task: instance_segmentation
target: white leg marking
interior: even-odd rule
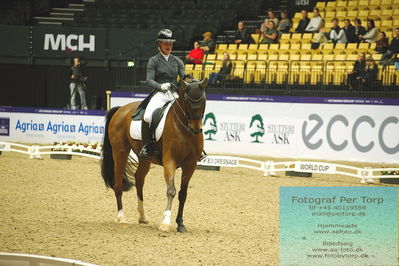
[[[123,211],[123,209],[122,209],[118,211],[117,222],[120,223],[126,223],[126,221]]]
[[[170,225],[171,221],[171,210],[166,210],[164,213],[164,218],[162,224],[166,225]]]

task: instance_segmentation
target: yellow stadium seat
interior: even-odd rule
[[[395,20],[393,22],[393,27],[396,27],[394,28],[399,27],[399,19]]]
[[[347,12],[345,11],[339,11],[337,12],[336,13],[336,17],[339,18],[346,18]]]
[[[323,61],[323,55],[321,54],[314,54],[312,55],[311,56],[311,60],[314,61]]]
[[[293,33],[291,37],[291,40],[300,40],[302,38],[302,34],[300,33]]]
[[[337,61],[345,61],[346,59],[346,54],[337,54],[339,55],[334,55],[334,60]]]
[[[278,50],[279,48],[279,44],[277,43],[273,44],[270,44],[269,46],[269,50]]]
[[[391,5],[392,1],[390,0],[381,0],[380,6],[381,5],[382,6],[386,6]]]
[[[222,53],[218,53],[216,57],[216,60],[223,60],[223,53],[225,52],[220,52]],[[231,56],[232,56],[230,53],[230,58],[231,60]]]
[[[279,50],[287,50],[287,52],[290,48],[290,45],[288,44],[280,44]]]
[[[261,54],[257,56],[257,60],[260,61],[266,61],[268,59],[268,55],[266,54]]]
[[[227,44],[219,44],[216,49],[216,51],[222,51],[223,52],[227,50]]]
[[[260,44],[259,46],[259,50],[268,50],[269,48],[269,44]]]
[[[331,1],[327,2],[326,8],[327,7],[335,7],[337,2],[335,1]]]
[[[330,11],[326,12],[324,18],[327,20],[331,20],[329,19],[335,18],[336,14],[336,12],[334,11]],[[327,24],[326,22],[326,27],[328,27]],[[328,2],[331,3],[333,2]]]
[[[346,47],[346,43],[339,43],[335,44],[335,45],[334,49],[339,50],[344,50]]]
[[[280,54],[278,58],[280,61],[288,61],[290,57],[290,55],[288,54]]]
[[[359,43],[358,48],[360,50],[368,50],[370,46],[370,43]]]
[[[301,49],[301,44],[299,43],[295,43],[290,45],[290,50],[296,50],[294,51],[299,50]]]
[[[369,11],[367,10],[359,10],[358,13],[358,18],[361,18],[363,20],[368,17]]]
[[[254,75],[254,82],[257,83],[264,82],[266,78],[266,61],[257,61],[256,64],[256,69]]]
[[[202,75],[203,67],[201,64],[196,64],[194,67],[193,73],[192,74],[195,79],[199,79],[200,80],[202,79]]]
[[[236,53],[237,48],[238,48],[237,44],[230,44],[229,43],[228,48],[227,50],[229,54],[233,54]]]
[[[316,8],[320,8],[318,9],[326,7],[326,3],[328,2],[317,2],[316,4]]]
[[[334,48],[334,44],[332,43],[325,43],[322,45],[322,49],[325,50],[333,50]]]
[[[291,56],[290,54],[290,59],[288,60],[293,61],[299,61],[300,59],[300,54],[292,54]]]
[[[311,43],[302,43],[301,46],[301,50],[311,50]]]
[[[296,12],[294,16],[294,18],[296,18],[301,19],[302,17],[301,12]]]
[[[209,77],[210,73],[213,72],[215,65],[211,64],[205,64],[203,71],[203,78]]]
[[[249,44],[248,50],[257,50],[258,48],[258,44]]]
[[[378,61],[380,61],[382,57],[382,54],[379,54],[376,53],[372,54],[372,56],[373,60]]]
[[[358,6],[358,1],[356,0],[351,0],[353,1],[348,1],[347,8],[347,10],[352,7],[353,7],[357,8]]]
[[[231,54],[229,55],[231,60],[236,60],[237,56],[237,54]]]
[[[354,11],[347,11],[347,18],[351,20],[353,20],[357,17],[358,13],[358,11],[356,10],[352,10]]]
[[[216,60],[216,54],[208,54],[206,58],[206,60]]]
[[[186,74],[191,74],[193,73],[194,65],[195,64],[186,64],[185,66],[185,70]]]
[[[375,18],[373,19],[378,18],[381,16],[381,10],[374,9],[369,11],[369,17],[371,18]]]
[[[358,56],[357,54],[351,54],[347,55],[347,56],[346,60],[349,61],[356,61]]]
[[[237,48],[236,52],[238,55],[245,54],[247,53],[248,49],[248,44],[239,44],[238,49]]]
[[[244,80],[245,83],[250,83],[254,81],[255,72],[256,66],[256,62],[254,61],[248,61],[247,65],[246,66]]]
[[[272,55],[268,55],[268,61],[277,61],[278,60],[278,56],[280,55],[277,54],[270,54]]]
[[[336,3],[336,7],[346,7],[347,5],[347,1],[337,1]]]
[[[251,34],[251,36],[255,43],[261,43],[261,42],[263,38],[261,34]]]
[[[245,63],[244,61],[233,61],[233,67],[234,65],[233,73],[232,75],[241,79],[244,79],[244,75]]]
[[[289,40],[291,38],[291,34],[289,33],[283,33],[280,38],[280,40]]]
[[[257,56],[258,58],[257,54],[250,54],[247,56],[247,60],[250,61],[257,60]]]
[[[242,61],[246,61],[247,59],[247,55],[245,54],[238,54],[236,60]]]
[[[381,22],[381,26],[379,27],[392,27],[393,23],[393,21],[391,20],[384,20],[382,21]]]
[[[355,43],[348,43],[347,46],[347,48],[345,49],[350,50],[356,50],[357,49],[357,45],[359,44]]]
[[[369,5],[369,1],[367,0],[360,0],[358,4],[358,6],[362,7],[363,6],[364,7],[368,7]]]
[[[377,7],[380,6],[381,1],[379,0],[370,0],[369,5],[369,6],[373,7]]]

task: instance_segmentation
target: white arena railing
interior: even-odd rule
[[[198,163],[198,165],[206,166],[227,167],[239,167],[256,170],[263,172],[264,176],[275,176],[277,172],[284,172],[288,171],[309,173],[337,174],[359,178],[362,182],[378,178],[399,178],[399,175],[387,174],[389,175],[381,175],[381,171],[399,171],[399,168],[377,168],[365,167],[361,168],[342,164],[329,163],[312,161],[287,161],[283,162],[265,161],[260,161],[241,157],[214,155],[208,155],[205,159]],[[58,145],[54,146],[41,146],[35,145],[29,146],[20,144],[5,142],[0,142],[0,151],[7,152],[16,152],[29,155],[29,158],[41,158],[41,155],[58,154],[62,154],[82,156],[97,159],[101,159],[101,150],[79,147],[67,146],[69,145],[62,146]],[[86,151],[92,154],[84,153],[74,150]],[[133,152],[131,152],[132,157],[137,159]]]
[[[43,266],[41,265],[50,266],[96,266],[96,264],[92,264],[70,259],[58,258],[36,255],[23,254],[13,253],[8,253],[0,252],[0,266],[21,266]]]

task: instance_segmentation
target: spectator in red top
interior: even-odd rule
[[[200,45],[198,41],[195,41],[194,44],[194,49],[191,50],[187,56],[186,54],[186,59],[187,63],[198,64],[202,64],[202,61],[204,56],[204,52],[200,47]]]

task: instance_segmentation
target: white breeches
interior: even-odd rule
[[[178,98],[178,94],[175,92],[168,91],[166,92],[157,92],[151,99],[149,103],[146,108],[144,115],[144,121],[151,123],[152,119],[152,115],[154,111],[158,108],[160,108],[166,104],[168,102]]]

